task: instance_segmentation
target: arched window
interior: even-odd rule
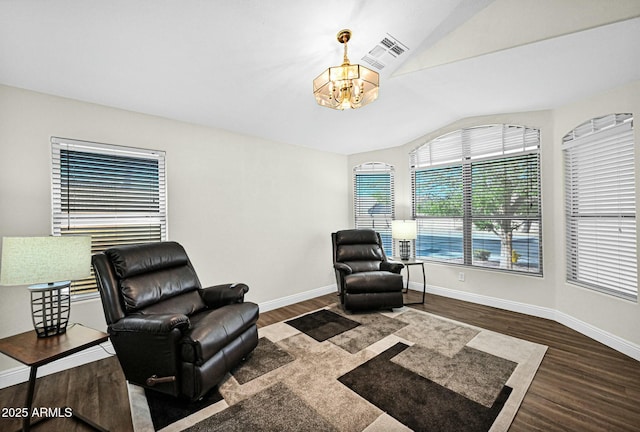
[[[394,197],[394,166],[379,162],[369,162],[356,166],[353,170],[354,200],[354,215],[356,228],[370,228],[376,230],[381,236],[385,253],[391,256],[393,252],[392,247],[391,227],[395,212]]]
[[[416,255],[422,259],[538,274],[542,274],[539,148],[539,130],[530,128],[499,124],[457,130],[428,142],[411,152],[412,196],[413,215],[418,224],[418,238],[416,242]]]
[[[567,281],[632,300],[637,300],[637,268],[635,182],[633,119],[632,114],[613,114],[590,120],[575,128],[563,138],[565,182]]]

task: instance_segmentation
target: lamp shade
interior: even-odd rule
[[[399,240],[413,240],[417,238],[417,225],[415,220],[392,220],[392,238]]]
[[[91,276],[91,236],[50,236],[48,237],[4,237],[2,243],[2,254],[0,262],[0,285],[20,285],[57,282],[83,279]]]
[[[347,64],[328,68],[313,81],[314,94],[319,105],[339,110],[359,108],[372,102],[377,99],[379,86],[379,77],[378,73],[358,64],[355,65]]]

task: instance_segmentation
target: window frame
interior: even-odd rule
[[[356,229],[365,228],[371,228],[381,234],[383,242],[385,253],[390,256],[395,255],[395,242],[392,238],[392,234],[391,230],[392,222],[395,218],[395,169],[393,165],[381,162],[366,162],[353,167],[353,198],[354,226]],[[360,207],[371,206],[370,198],[363,200],[359,199],[359,185],[358,176],[389,176],[388,185],[388,194],[384,199],[389,207],[390,212],[380,213],[381,217],[377,217],[369,212],[369,216],[365,216]],[[384,222],[385,226],[381,229],[376,227],[376,221]],[[368,217],[367,222],[372,222],[369,224],[360,218]]]
[[[536,128],[507,124],[491,124],[456,130],[433,139],[415,148],[410,154],[412,214],[418,223],[417,257],[430,262],[451,265],[456,265],[535,276],[543,276],[542,231],[542,195],[540,165],[540,131]],[[535,249],[529,251],[525,258],[537,258],[537,265],[515,266],[521,254],[516,255],[513,261],[503,257],[503,249],[500,245],[499,267],[482,263],[484,257],[476,256],[475,240],[483,230],[477,228],[475,222],[493,219],[488,215],[479,215],[474,211],[473,170],[478,166],[504,163],[509,168],[518,159],[531,159],[535,172],[531,174],[533,189],[528,192],[536,212],[507,218],[504,214],[496,214],[494,219],[509,220],[519,226],[535,227],[532,235],[527,234],[527,248],[531,242]],[[425,199],[418,179],[438,170],[459,170],[461,187],[454,196],[461,201],[453,205],[446,203],[452,209],[450,214],[441,208],[430,215],[418,208]],[[436,236],[448,241],[447,250],[442,258],[421,255],[420,236],[429,220],[435,227],[427,235]],[[442,191],[444,187],[440,185],[431,189]],[[512,242],[507,250],[515,251]],[[516,166],[509,174],[518,173]],[[452,236],[461,236],[455,243]],[[442,196],[443,202],[451,198]],[[512,234],[518,228],[510,228]],[[428,245],[432,250],[435,245]]]
[[[51,235],[90,235],[92,239],[92,254],[98,253],[112,246],[150,241],[162,241],[168,238],[167,186],[166,177],[166,155],[164,151],[152,150],[55,137],[51,137]],[[93,276],[82,281],[74,281],[71,288],[72,302],[100,296]]]
[[[633,113],[617,113],[591,119],[579,125],[563,137],[562,148],[564,181],[566,282],[578,286],[638,303],[636,160],[635,138],[633,124]]]

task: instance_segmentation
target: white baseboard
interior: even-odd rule
[[[429,293],[516,312],[552,320],[564,325],[635,359],[640,361],[640,346],[637,345],[566,314],[552,309],[513,301],[429,285],[426,289]],[[93,347],[38,368],[38,377],[43,376],[109,357],[114,351],[110,342],[105,342],[99,346]],[[260,311],[265,312],[338,291],[335,284],[260,303]],[[29,370],[28,366],[20,366],[0,372],[0,389],[28,381]],[[420,283],[410,282],[409,288],[416,291],[423,291]]]
[[[514,301],[461,291],[431,285],[427,285],[427,292],[433,294],[469,302],[525,314],[547,319],[555,320],[555,310],[550,308],[542,307]],[[409,288],[418,291],[422,292],[422,284],[414,282],[410,282]]]
[[[265,312],[282,307],[324,295],[335,292],[337,293],[337,284],[326,286],[303,292],[284,297],[277,299],[259,303],[260,312]],[[336,302],[338,299],[336,296]]]
[[[518,302],[445,288],[436,286],[428,285],[427,290],[428,293],[498,308],[529,315],[552,320],[557,322],[599,342],[636,360],[640,361],[640,346],[582,321],[564,313],[551,308],[542,307]],[[410,282],[409,288],[416,291],[422,292],[422,284],[414,282]]]
[[[568,327],[601,343],[634,359],[640,361],[640,346],[596,327],[590,324],[584,322],[562,312],[556,311],[556,316],[555,321]]]
[[[97,346],[92,347],[38,368],[38,377],[44,376],[106,358],[112,355],[114,351],[110,341],[108,341]],[[0,372],[0,389],[28,381],[29,380],[30,368],[27,366],[19,366]]]

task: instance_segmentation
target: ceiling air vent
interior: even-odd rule
[[[394,42],[388,38],[384,37],[380,43],[385,46],[385,47],[390,48],[394,45]]]
[[[390,64],[409,49],[408,47],[389,34],[387,33],[385,37],[382,38],[380,42],[371,49],[362,59],[364,61],[370,65],[380,70]]]
[[[385,65],[374,58],[368,55],[365,55],[362,59],[363,61],[376,68],[380,70],[384,68]]]
[[[394,45],[394,46],[390,48],[390,52],[391,51],[397,55],[402,55],[400,54],[404,53],[404,49],[402,48],[398,45]]]

